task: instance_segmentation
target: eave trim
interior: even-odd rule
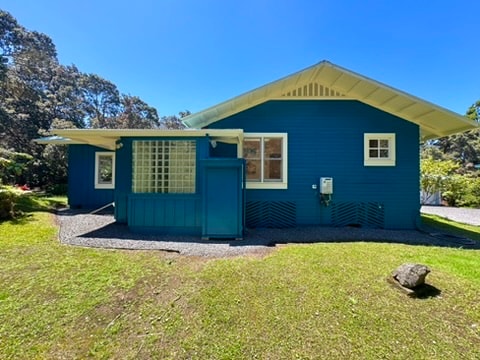
[[[414,96],[326,61],[323,61],[315,65],[275,81],[184,118],[183,122],[190,127],[201,128],[238,113],[271,100],[356,100],[416,124],[421,128],[422,138],[433,138],[457,133],[459,128],[463,131],[473,129],[479,126],[476,122],[466,117]],[[314,91],[315,86],[322,87],[327,90],[320,95]],[[436,114],[433,119],[432,114]]]

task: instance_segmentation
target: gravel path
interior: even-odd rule
[[[463,208],[459,208],[439,206],[422,206],[421,211],[423,213],[436,215],[458,222],[478,226],[480,226],[480,209]]]
[[[480,248],[480,243],[473,244],[457,238],[441,236],[432,236],[420,231],[410,230],[391,230],[369,229],[348,227],[342,228],[320,227],[303,227],[291,229],[257,229],[248,231],[244,240],[213,240],[205,241],[196,236],[143,235],[130,232],[127,226],[123,224],[117,224],[111,214],[91,214],[70,210],[63,210],[58,212],[57,217],[60,228],[59,238],[62,243],[79,246],[90,247],[126,249],[162,250],[190,256],[215,257],[226,257],[268,252],[274,246],[278,244],[295,243],[334,242],[366,241],[371,242],[387,242],[420,245],[428,245],[471,248]]]

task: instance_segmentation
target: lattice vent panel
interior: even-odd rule
[[[296,226],[296,205],[294,202],[280,201],[247,201],[246,206],[246,226],[249,228],[290,228]]]
[[[357,226],[373,228],[384,228],[384,207],[382,204],[374,202],[341,202],[341,203],[332,203],[332,224],[339,227],[346,226]]]
[[[310,83],[297,88],[289,91],[282,94],[282,96],[287,97],[342,97],[345,95],[328,87],[327,87],[315,82]]]

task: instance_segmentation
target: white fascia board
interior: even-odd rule
[[[356,100],[364,103],[418,125],[427,138],[439,137],[455,133],[459,129],[467,130],[476,128],[480,125],[466,117],[422,99],[372,79],[326,61],[323,61],[315,65],[250,91],[194,114],[187,116],[183,120],[188,126],[203,127],[227,117],[270,100],[277,99],[288,100],[282,97],[282,93],[293,86],[307,85],[310,81],[315,81],[343,94],[342,100]],[[423,111],[418,114],[412,112],[411,106],[426,109],[426,113],[437,113],[443,119],[442,123],[431,120],[429,116],[423,116]],[[314,97],[297,98],[290,100],[321,100]],[[325,98],[322,100],[332,100],[332,98]]]
[[[174,130],[141,129],[140,129],[59,129],[51,131],[55,134],[66,137],[73,138],[91,138],[98,137],[112,139],[117,139],[121,137],[194,137],[210,135],[211,136],[237,136],[244,131],[241,129],[196,129]]]
[[[229,138],[236,143],[240,142],[243,137],[243,129],[207,129],[169,130],[147,129],[63,129],[53,130],[54,134],[64,137],[68,137],[72,141],[77,144],[86,144],[101,147],[110,150],[115,150],[117,141],[126,137],[177,137],[181,138],[194,137],[203,137],[207,136],[213,139],[217,138],[225,140]]]

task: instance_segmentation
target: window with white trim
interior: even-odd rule
[[[395,166],[396,161],[395,144],[395,133],[364,133],[364,166]]]
[[[287,188],[287,133],[246,133],[244,137],[243,146],[243,156],[246,160],[246,176],[247,188],[283,189]]]
[[[95,167],[94,184],[96,189],[113,189],[115,186],[115,152],[95,152]]]
[[[137,193],[195,193],[196,169],[196,141],[188,140],[148,140],[146,141],[133,141],[132,156],[132,192]]]

